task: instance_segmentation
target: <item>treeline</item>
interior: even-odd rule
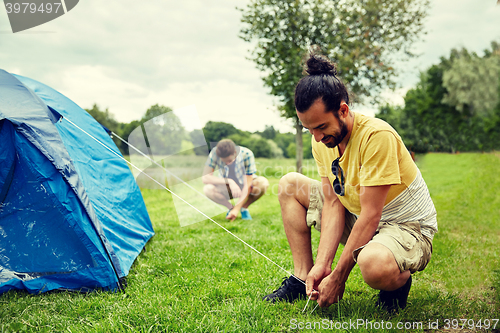
[[[488,151],[500,149],[500,43],[492,42],[491,49],[485,50],[482,57],[465,49],[453,50],[448,58],[443,57],[440,62],[421,73],[419,82],[415,88],[409,90],[404,98],[405,106],[381,106],[376,116],[390,123],[400,134],[408,148],[416,153],[470,151]],[[210,121],[206,123],[202,130],[187,131],[171,108],[157,104],[150,107],[140,119],[127,123],[119,123],[108,110],[101,110],[95,103],[92,108],[87,110],[97,121],[126,141],[131,137],[144,137],[143,133],[148,133],[144,150],[160,151],[164,154],[189,154],[206,155],[208,150],[223,138],[230,138],[237,144],[251,149],[256,157],[271,158],[296,158],[295,133],[281,133],[272,126],[265,126],[264,131],[250,132],[241,130],[228,123]],[[311,147],[311,135],[307,132],[303,132],[303,158],[312,158]],[[114,136],[114,140],[123,155],[129,155],[128,145]]]
[[[295,133],[282,133],[271,126],[266,125],[264,131],[251,132],[240,130],[230,123],[209,121],[201,130],[187,131],[177,116],[173,113],[171,108],[157,104],[150,107],[140,119],[127,123],[118,122],[108,109],[102,110],[95,103],[91,109],[86,109],[99,123],[110,131],[117,134],[112,138],[123,155],[129,155],[129,149],[128,145],[115,136],[117,135],[127,142],[131,138],[143,137],[145,132],[147,144],[155,152],[160,151],[164,154],[203,155],[221,139],[230,138],[237,144],[251,149],[256,157],[271,158],[296,158],[296,152]],[[303,134],[303,150],[304,158],[312,158],[311,136],[308,132]],[[199,146],[203,139],[207,146]]]
[[[449,58],[442,57],[439,64],[432,66],[420,75],[420,80],[416,87],[408,91],[404,99],[405,106],[394,106],[386,105],[380,108],[377,117],[383,119],[392,125],[399,133],[410,150],[420,153],[425,153],[430,151],[441,152],[472,151],[488,151],[500,149],[500,43],[492,42],[491,49],[485,50],[482,57],[465,49],[451,51]]]

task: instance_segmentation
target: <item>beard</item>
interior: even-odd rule
[[[337,133],[335,133],[332,135],[328,135],[323,138],[322,141],[328,148],[334,148],[340,144],[345,137],[346,137],[348,133],[348,129],[346,123],[343,121],[339,119],[340,129]]]

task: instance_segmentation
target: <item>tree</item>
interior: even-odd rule
[[[302,155],[307,159],[313,158],[312,151],[312,146],[311,141],[312,135],[309,133],[304,133],[303,137],[302,151]],[[296,156],[296,143],[290,141],[290,142],[287,148],[287,156],[291,158],[297,157]]]
[[[410,48],[422,33],[423,20],[428,6],[428,0],[367,0],[363,1],[353,0],[340,1],[330,0],[252,0],[245,9],[241,9],[243,27],[240,32],[240,38],[248,42],[257,42],[250,59],[256,63],[257,68],[264,72],[263,83],[270,88],[270,94],[280,97],[278,109],[282,117],[294,119],[296,133],[297,169],[300,173],[302,162],[302,127],[295,113],[294,100],[294,87],[302,76],[302,60],[310,49],[322,49],[325,54],[337,62],[339,72],[345,83],[357,97],[369,96],[385,86],[394,87],[393,75],[396,73],[393,64],[396,59],[412,55]]]
[[[271,158],[283,158],[284,156],[283,150],[278,146],[276,142],[270,139],[268,139],[267,142],[271,150]]]
[[[237,145],[245,147],[249,149],[253,152],[254,156],[257,157],[269,158],[273,157],[273,151],[271,146],[268,141],[271,141],[265,139],[260,135],[255,133],[251,134],[247,132],[240,131],[240,133],[230,135],[228,138],[232,140]]]
[[[120,137],[126,141],[128,141],[128,139],[133,130],[137,128],[142,124],[139,120],[134,120],[129,123],[125,124],[122,124],[121,128],[121,132],[119,133]],[[130,155],[130,150],[128,145],[120,140],[120,141],[118,146],[123,155]]]
[[[260,135],[256,134],[252,134],[251,138],[248,142],[246,146],[253,152],[255,157],[272,158],[272,149],[267,140],[261,137]]]
[[[96,103],[92,108],[86,110],[91,116],[103,126],[122,138],[123,140],[128,141],[131,134],[134,130],[138,129],[130,139],[135,143],[140,142],[138,149],[145,153],[148,151],[157,155],[164,155],[176,153],[183,149],[183,139],[189,139],[178,117],[173,113],[171,108],[156,104],[152,106],[148,109],[140,120],[134,120],[129,123],[121,123],[117,121],[108,109],[102,111]],[[131,153],[136,153],[134,149],[130,150],[128,145],[113,135],[113,140],[123,155],[128,155]],[[143,141],[148,141],[144,147]],[[200,142],[199,137],[196,142]]]
[[[206,140],[208,144],[216,143],[222,139],[228,137],[233,134],[239,134],[240,131],[234,127],[234,125],[228,123],[222,122],[218,122],[208,121],[203,128],[203,132]]]
[[[261,136],[267,139],[273,140],[276,136],[276,132],[277,132],[274,127],[274,126],[270,125],[272,126],[265,125],[265,129],[262,133]]]
[[[144,152],[148,151],[149,156],[162,156],[176,154],[181,152],[182,142],[187,136],[184,128],[180,120],[175,114],[170,107],[155,104],[149,108],[139,122],[138,126],[132,129],[131,133],[128,138],[131,143],[139,149]]]
[[[312,136],[313,135],[308,132],[307,132],[303,134],[303,155],[305,159],[308,159],[313,158],[312,151],[312,146],[311,142]]]
[[[465,50],[463,50],[460,57],[453,59],[450,68],[443,74],[443,85],[448,91],[443,98],[443,102],[456,108],[462,112],[465,107],[471,108],[471,112],[483,115],[487,115],[491,111],[497,106],[499,99],[498,91],[500,74],[500,57],[494,55],[483,58],[479,57],[475,54],[470,54]]]
[[[208,147],[203,131],[198,129],[192,130],[189,134],[191,141],[197,147],[194,147],[194,151],[196,155],[202,155],[207,156],[208,152]]]
[[[156,122],[162,121],[161,116],[171,112],[173,111],[172,108],[157,104],[156,104],[152,106],[145,112],[145,113],[141,119],[141,122],[144,123],[154,118],[157,118]]]
[[[109,129],[110,131],[117,132],[119,131],[120,124],[109,111],[107,107],[104,111],[100,110],[99,106],[95,103],[94,103],[91,109],[85,109],[93,118],[103,126]]]
[[[484,58],[479,57],[475,54],[470,54],[466,49],[458,50],[452,50],[449,58],[442,58],[439,64],[432,66],[420,75],[420,81],[415,88],[409,90],[406,95],[404,107],[397,107],[387,106],[381,107],[377,116],[387,121],[397,129],[408,148],[416,152],[439,151],[446,152],[488,150],[498,149],[500,142],[500,101],[500,85],[498,81],[499,72],[496,72],[496,83],[494,77],[486,78],[488,71],[495,71],[495,62],[500,60],[500,54],[498,44],[492,42],[492,50],[486,50]],[[483,73],[484,81],[490,83],[486,86],[476,77],[477,73],[472,73],[471,68]],[[472,89],[478,91],[468,92]],[[482,98],[483,93],[486,97]]]
[[[123,124],[119,122],[115,119],[113,114],[109,112],[107,107],[103,112],[95,102],[91,109],[85,109],[95,120],[110,131],[115,133],[121,136],[122,132],[122,128]],[[126,150],[124,149],[126,145],[117,138],[113,137],[113,140],[122,153],[122,154],[126,154]]]
[[[289,146],[288,146],[286,151],[288,156],[292,158],[296,157],[296,143],[294,142],[290,142]]]
[[[288,154],[287,150],[290,144],[291,143],[295,141],[294,135],[291,133],[280,133],[278,132],[275,137],[274,142],[276,142],[279,148],[283,151],[284,155],[284,157],[289,158],[295,158],[295,152],[291,155]],[[295,145],[294,148],[295,150]]]

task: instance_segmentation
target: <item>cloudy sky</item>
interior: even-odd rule
[[[240,27],[240,13],[235,7],[245,7],[249,0],[185,0],[181,1],[163,0],[134,1],[128,0],[81,0],[73,10],[55,20],[23,32],[12,34],[5,8],[0,6],[0,68],[38,80],[61,92],[85,109],[96,103],[103,109],[108,108],[119,121],[126,122],[140,118],[151,105],[158,103],[176,109],[194,105],[199,119],[189,112],[192,123],[201,126],[210,120],[232,123],[238,128],[251,131],[263,130],[266,124],[284,131],[292,131],[291,124],[278,116],[274,106],[274,101],[262,83],[259,72],[248,59],[250,45],[237,38]],[[438,62],[440,56],[447,56],[452,48],[464,47],[481,53],[494,40],[500,41],[500,5],[496,5],[497,0],[431,0],[432,6],[426,24],[428,35],[415,48],[421,56],[405,65],[406,70],[398,78],[402,88],[394,93],[387,93],[385,97],[396,103],[402,101],[401,95],[418,81],[418,72]],[[355,109],[371,115],[376,108],[372,106],[359,106]]]

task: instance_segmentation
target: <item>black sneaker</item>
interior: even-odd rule
[[[291,303],[300,298],[307,298],[306,295],[305,282],[299,279],[293,275],[289,277],[284,279],[280,287],[272,293],[263,297],[263,300],[268,301],[272,303],[282,300],[287,301]]]
[[[376,305],[381,307],[390,313],[394,313],[398,311],[398,308],[404,309],[406,307],[408,295],[411,287],[412,279],[411,274],[406,283],[401,287],[393,291],[386,291],[380,290],[378,298]]]

